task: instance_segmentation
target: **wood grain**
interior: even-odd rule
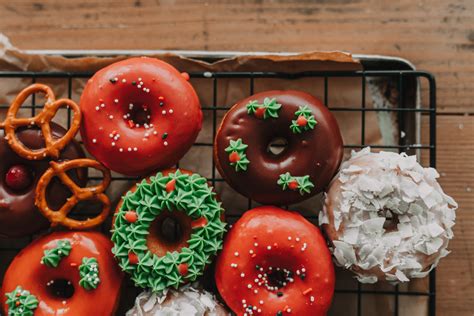
[[[452,254],[442,261],[437,273],[437,309],[439,315],[474,315],[474,176],[474,116],[458,114],[474,114],[474,0],[410,0],[388,1],[336,0],[302,1],[282,0],[273,1],[251,0],[209,2],[164,0],[104,1],[0,0],[0,31],[7,35],[15,46],[25,49],[167,49],[273,51],[345,50],[356,53],[393,55],[405,58],[414,63],[417,68],[433,72],[437,76],[439,112],[446,114],[438,117],[438,167],[442,176],[441,181],[446,192],[454,197],[460,204],[455,232],[456,237],[451,244]],[[427,120],[423,120],[423,131]]]

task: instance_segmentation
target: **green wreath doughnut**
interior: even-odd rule
[[[222,247],[222,241],[225,230],[225,224],[222,219],[223,211],[221,204],[216,198],[216,194],[208,184],[205,178],[197,174],[179,170],[171,170],[162,172],[140,182],[123,196],[115,214],[114,225],[111,238],[114,244],[112,251],[118,260],[122,269],[129,274],[137,286],[144,288],[149,288],[154,292],[160,292],[169,287],[177,288],[182,284],[193,281],[202,274],[206,266],[211,263],[213,257]],[[160,239],[154,229],[167,217],[172,217],[180,222],[183,232],[183,240],[178,244],[168,244]]]

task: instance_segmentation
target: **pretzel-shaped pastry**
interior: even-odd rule
[[[5,121],[0,123],[0,128],[5,129],[5,136],[11,148],[19,155],[30,160],[42,159],[48,156],[58,160],[60,152],[75,136],[80,126],[81,118],[81,114],[79,106],[73,101],[69,99],[64,99],[56,100],[53,92],[50,87],[42,84],[33,84],[20,92],[8,109]],[[32,150],[19,141],[15,134],[15,130],[19,127],[35,125],[41,128],[45,143],[45,147],[37,150]],[[60,107],[69,107],[74,113],[70,129],[66,132],[64,136],[58,139],[53,139],[50,124]],[[43,110],[35,116],[30,118],[16,118],[18,111],[28,97],[36,93],[41,93],[45,94],[46,100]]]
[[[36,190],[36,197],[35,204],[43,215],[51,222],[51,226],[61,225],[71,229],[85,229],[94,227],[99,225],[108,217],[110,210],[110,200],[104,192],[110,184],[111,178],[110,171],[104,166],[95,160],[87,159],[75,159],[70,161],[58,162],[50,161],[51,167],[42,175],[38,182]],[[62,183],[70,189],[73,194],[59,210],[55,211],[49,208],[46,198],[46,190],[51,180],[57,176]],[[103,180],[99,185],[83,188],[77,185],[66,172],[73,169],[86,167],[94,168],[101,171],[103,175]],[[86,200],[95,200],[100,201],[103,205],[101,213],[93,218],[89,218],[83,221],[70,218],[67,216],[78,202]]]

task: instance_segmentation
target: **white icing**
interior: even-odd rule
[[[135,306],[125,314],[127,316],[180,316],[184,315],[188,316],[214,316],[229,315],[218,302],[211,293],[202,290],[198,290],[187,284],[178,291],[174,290],[166,290],[161,296],[147,291],[140,293],[135,300]]]
[[[337,264],[350,268],[358,267],[364,270],[375,268],[383,273],[386,280],[392,282],[406,282],[411,278],[425,277],[438,263],[440,259],[449,253],[446,249],[449,241],[453,236],[452,228],[454,224],[457,204],[453,199],[444,193],[436,180],[440,176],[434,168],[424,168],[416,162],[416,157],[388,152],[371,153],[369,147],[357,152],[353,152],[351,158],[342,164],[341,170],[332,183],[329,190],[325,196],[326,200],[323,210],[319,215],[319,224],[332,224],[337,232],[338,238],[332,241],[334,246],[332,250]],[[357,279],[363,283],[374,283],[378,281],[377,275],[365,271],[358,272]],[[394,221],[393,228],[388,231],[384,227],[387,218]],[[332,212],[333,224],[329,219],[328,211]]]

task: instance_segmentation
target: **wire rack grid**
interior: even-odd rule
[[[332,112],[345,111],[360,113],[360,139],[359,143],[345,144],[344,147],[350,149],[359,149],[369,146],[378,149],[412,152],[422,150],[429,155],[428,163],[430,167],[436,167],[436,84],[434,76],[427,72],[410,70],[389,70],[385,71],[373,70],[359,71],[314,71],[298,73],[260,72],[194,72],[189,74],[192,79],[210,80],[212,88],[212,104],[206,104],[202,106],[202,111],[209,111],[212,115],[212,140],[215,137],[218,125],[217,111],[226,111],[230,107],[218,105],[218,82],[222,79],[229,79],[248,80],[248,95],[254,94],[256,80],[263,79],[271,79],[296,80],[304,78],[317,78],[324,81],[324,103]],[[397,114],[399,131],[403,130],[405,114],[415,114],[425,116],[428,122],[428,129],[425,133],[429,136],[427,144],[409,142],[406,137],[400,137],[398,145],[390,144],[366,144],[366,116],[367,112],[392,112]],[[434,316],[436,312],[436,273],[434,269],[428,276],[428,291],[401,291],[398,285],[389,290],[365,289],[358,281],[354,288],[338,288],[336,283],[335,296],[347,294],[356,296],[356,309],[353,313],[358,316],[363,315],[363,298],[367,295],[385,295],[393,298],[393,313],[387,311],[387,315],[400,315],[400,296],[411,296],[426,297],[428,315]],[[366,106],[366,85],[369,77],[373,78],[388,77],[398,84],[398,106],[391,108],[370,108]],[[329,90],[330,78],[360,78],[361,97],[359,106],[353,107],[331,107],[331,102]],[[67,87],[67,95],[70,99],[73,94],[72,87],[74,79],[87,79],[94,73],[84,72],[79,73],[61,72],[24,72],[0,71],[0,81],[6,79],[31,79],[31,83],[39,82],[43,79],[65,80]],[[406,107],[404,102],[406,81],[408,79],[417,81],[423,79],[427,80],[427,106],[421,108],[417,107]],[[217,176],[214,159],[210,157],[211,169],[211,176],[208,180],[214,185],[225,180]],[[37,104],[33,95],[31,104],[22,106],[31,110],[31,116],[35,115],[42,105]],[[6,250],[18,252],[22,248],[0,243],[0,254]],[[117,175],[113,175],[112,182],[123,181],[134,181],[138,178]],[[212,148],[214,142],[197,142],[192,146],[202,146]],[[71,113],[68,109],[67,124],[69,128],[71,121]],[[8,108],[9,104],[0,104],[0,110]],[[230,222],[235,221],[238,217],[230,215]],[[251,208],[254,202],[248,199],[248,207]],[[90,180],[99,180],[99,178],[89,177]],[[32,241],[32,235],[28,241]]]

